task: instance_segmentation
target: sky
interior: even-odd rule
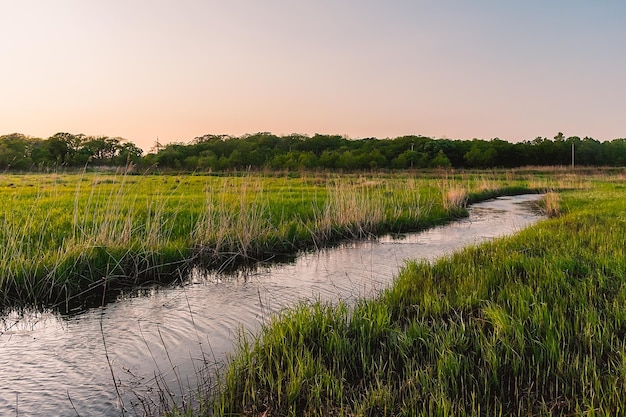
[[[626,2],[615,0],[580,1],[576,0],[325,0],[305,1],[283,0],[34,0],[24,1],[0,0],[0,135],[16,132],[45,139],[58,132],[125,138],[147,151],[154,143],[187,142],[205,134],[240,135],[257,132],[344,135],[351,138],[393,138],[406,134],[450,139],[497,138],[513,142],[563,134],[607,140],[626,137],[626,24]]]

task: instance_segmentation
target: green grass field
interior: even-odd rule
[[[216,415],[279,416],[520,416],[567,415],[606,416],[626,415],[626,188],[624,175],[580,178],[579,188],[560,191],[558,201],[551,200],[553,217],[516,235],[467,249],[433,263],[410,263],[400,274],[394,286],[375,299],[362,301],[353,306],[315,303],[300,305],[279,315],[256,336],[245,336],[228,367],[220,373],[220,386],[196,413],[212,410]]]
[[[464,204],[496,195],[549,190],[543,210],[554,217],[511,237],[464,250],[434,263],[410,263],[401,272],[394,286],[376,298],[352,305],[302,304],[274,318],[258,335],[242,337],[241,346],[229,364],[219,373],[217,391],[212,386],[195,409],[173,409],[171,414],[376,416],[381,415],[626,415],[626,209],[626,188],[622,171],[529,170],[449,173],[445,172],[368,175],[311,174],[305,175],[253,174],[226,176],[121,175],[100,173],[0,175],[0,299],[3,306],[78,306],[110,290],[154,282],[168,282],[194,264],[225,268],[247,261],[319,247],[340,239],[424,228],[465,214]]]
[[[104,292],[111,294],[115,289],[155,282],[166,282],[181,276],[192,263],[221,268],[282,254],[291,254],[303,249],[313,249],[343,238],[362,237],[380,232],[415,230],[464,214],[466,200],[485,198],[492,195],[559,186],[553,180],[531,172],[450,173],[364,175],[312,174],[308,175],[250,174],[235,176],[205,176],[131,175],[99,173],[0,175],[0,282],[0,306],[31,305],[69,307],[87,302],[99,303]],[[562,172],[558,181],[572,182],[572,178]]]

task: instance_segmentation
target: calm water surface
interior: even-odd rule
[[[220,364],[232,349],[241,329],[253,332],[273,313],[303,299],[346,300],[373,296],[390,284],[406,259],[435,259],[467,245],[515,232],[539,220],[540,216],[530,211],[525,203],[538,199],[537,194],[495,199],[471,206],[469,218],[438,228],[397,238],[386,236],[377,240],[346,243],[338,247],[300,256],[293,263],[258,267],[255,271],[229,276],[192,271],[185,286],[156,290],[139,297],[128,297],[98,309],[92,309],[73,317],[62,317],[53,312],[8,313],[0,317],[0,415],[39,416],[120,415],[123,405],[127,415],[144,414],[141,401],[156,402],[156,385],[167,385],[176,398],[196,382],[195,371],[207,361]],[[116,384],[122,400],[116,395]]]

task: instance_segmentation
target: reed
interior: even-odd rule
[[[451,177],[446,177],[440,181],[438,186],[441,194],[441,198],[443,209],[453,217],[461,217],[467,214],[466,208],[469,198],[469,188],[471,187],[472,179],[464,176],[459,178]],[[485,191],[481,184],[473,188],[477,192],[483,192]]]
[[[468,198],[486,198],[523,186],[525,179],[517,178],[510,181],[500,174],[488,173],[445,175],[445,193],[442,187],[442,173],[359,175],[322,174],[298,177],[254,174],[220,177],[195,175],[175,176],[85,173],[37,175],[0,175],[0,215],[4,220],[0,226],[0,302],[3,306],[30,304],[60,306],[85,303],[90,296],[98,303],[104,290],[169,280],[181,276],[193,262],[213,267],[224,267],[323,246],[347,238],[359,238],[387,232],[399,232],[424,228],[463,214]]]
[[[457,187],[452,187],[445,190],[442,198],[443,206],[445,210],[451,213],[461,213],[465,210],[469,196],[468,190],[463,187]]]
[[[556,217],[562,214],[561,201],[559,194],[553,191],[551,191],[545,194],[539,202],[539,207],[544,214],[549,218]]]

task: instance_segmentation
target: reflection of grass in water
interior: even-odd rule
[[[394,286],[376,299],[358,303],[353,309],[343,304],[329,305],[322,303],[302,304],[280,315],[256,337],[244,336],[230,366],[223,372],[216,406],[217,415],[391,415],[620,415],[625,408],[626,346],[624,339],[626,324],[626,254],[623,243],[626,235],[625,196],[607,178],[605,184],[596,181],[593,191],[563,193],[568,212],[513,236],[467,249],[434,263],[409,263]]]

